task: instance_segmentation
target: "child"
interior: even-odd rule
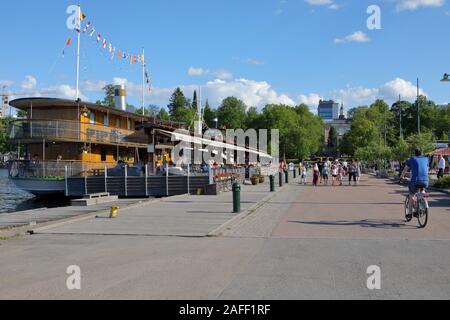
[[[320,175],[320,173],[318,165],[316,164],[314,167],[313,181],[313,185],[316,187],[318,186]]]

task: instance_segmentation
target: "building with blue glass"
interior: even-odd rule
[[[318,109],[318,113],[319,117],[320,117],[327,122],[329,121],[338,120],[339,118],[340,104],[333,101],[334,100],[326,101],[320,100]]]

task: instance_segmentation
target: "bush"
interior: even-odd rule
[[[438,188],[445,189],[450,188],[450,176],[443,178],[438,180],[435,184],[435,187]]]

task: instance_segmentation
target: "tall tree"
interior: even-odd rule
[[[247,107],[244,102],[240,100],[235,97],[228,97],[222,101],[222,103],[218,110],[219,124],[221,128],[234,129],[243,129],[245,124],[246,113]]]
[[[189,106],[189,103],[185,96],[183,92],[180,88],[176,88],[170,99],[170,102],[168,106],[169,111],[171,120],[177,122],[183,122],[192,127],[194,121],[196,117],[195,111]]]
[[[171,120],[170,115],[166,110],[167,109],[161,108],[158,114],[157,113],[157,118],[161,120],[168,121],[170,121]]]
[[[328,147],[332,149],[334,149],[337,145],[337,132],[335,128],[333,127],[331,127],[329,132],[328,143]]]
[[[204,121],[209,128],[215,128],[216,122],[215,124],[215,120],[217,117],[217,110],[211,108],[211,107],[208,100],[206,100],[206,102],[203,113],[204,113]]]
[[[192,103],[192,108],[197,111],[198,107],[198,103],[197,92],[195,89],[194,91]]]
[[[105,96],[103,100],[101,101],[97,101],[97,104],[101,104],[101,105],[114,108],[115,106],[115,86],[111,84],[107,84],[103,89]]]

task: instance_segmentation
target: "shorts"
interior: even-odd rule
[[[329,178],[328,174],[324,174],[321,176],[325,179],[329,179]]]
[[[411,182],[409,185],[409,194],[411,195],[415,195],[418,191],[419,193],[419,186],[426,188],[428,188],[429,184],[428,182],[422,181],[419,181],[415,182]]]

